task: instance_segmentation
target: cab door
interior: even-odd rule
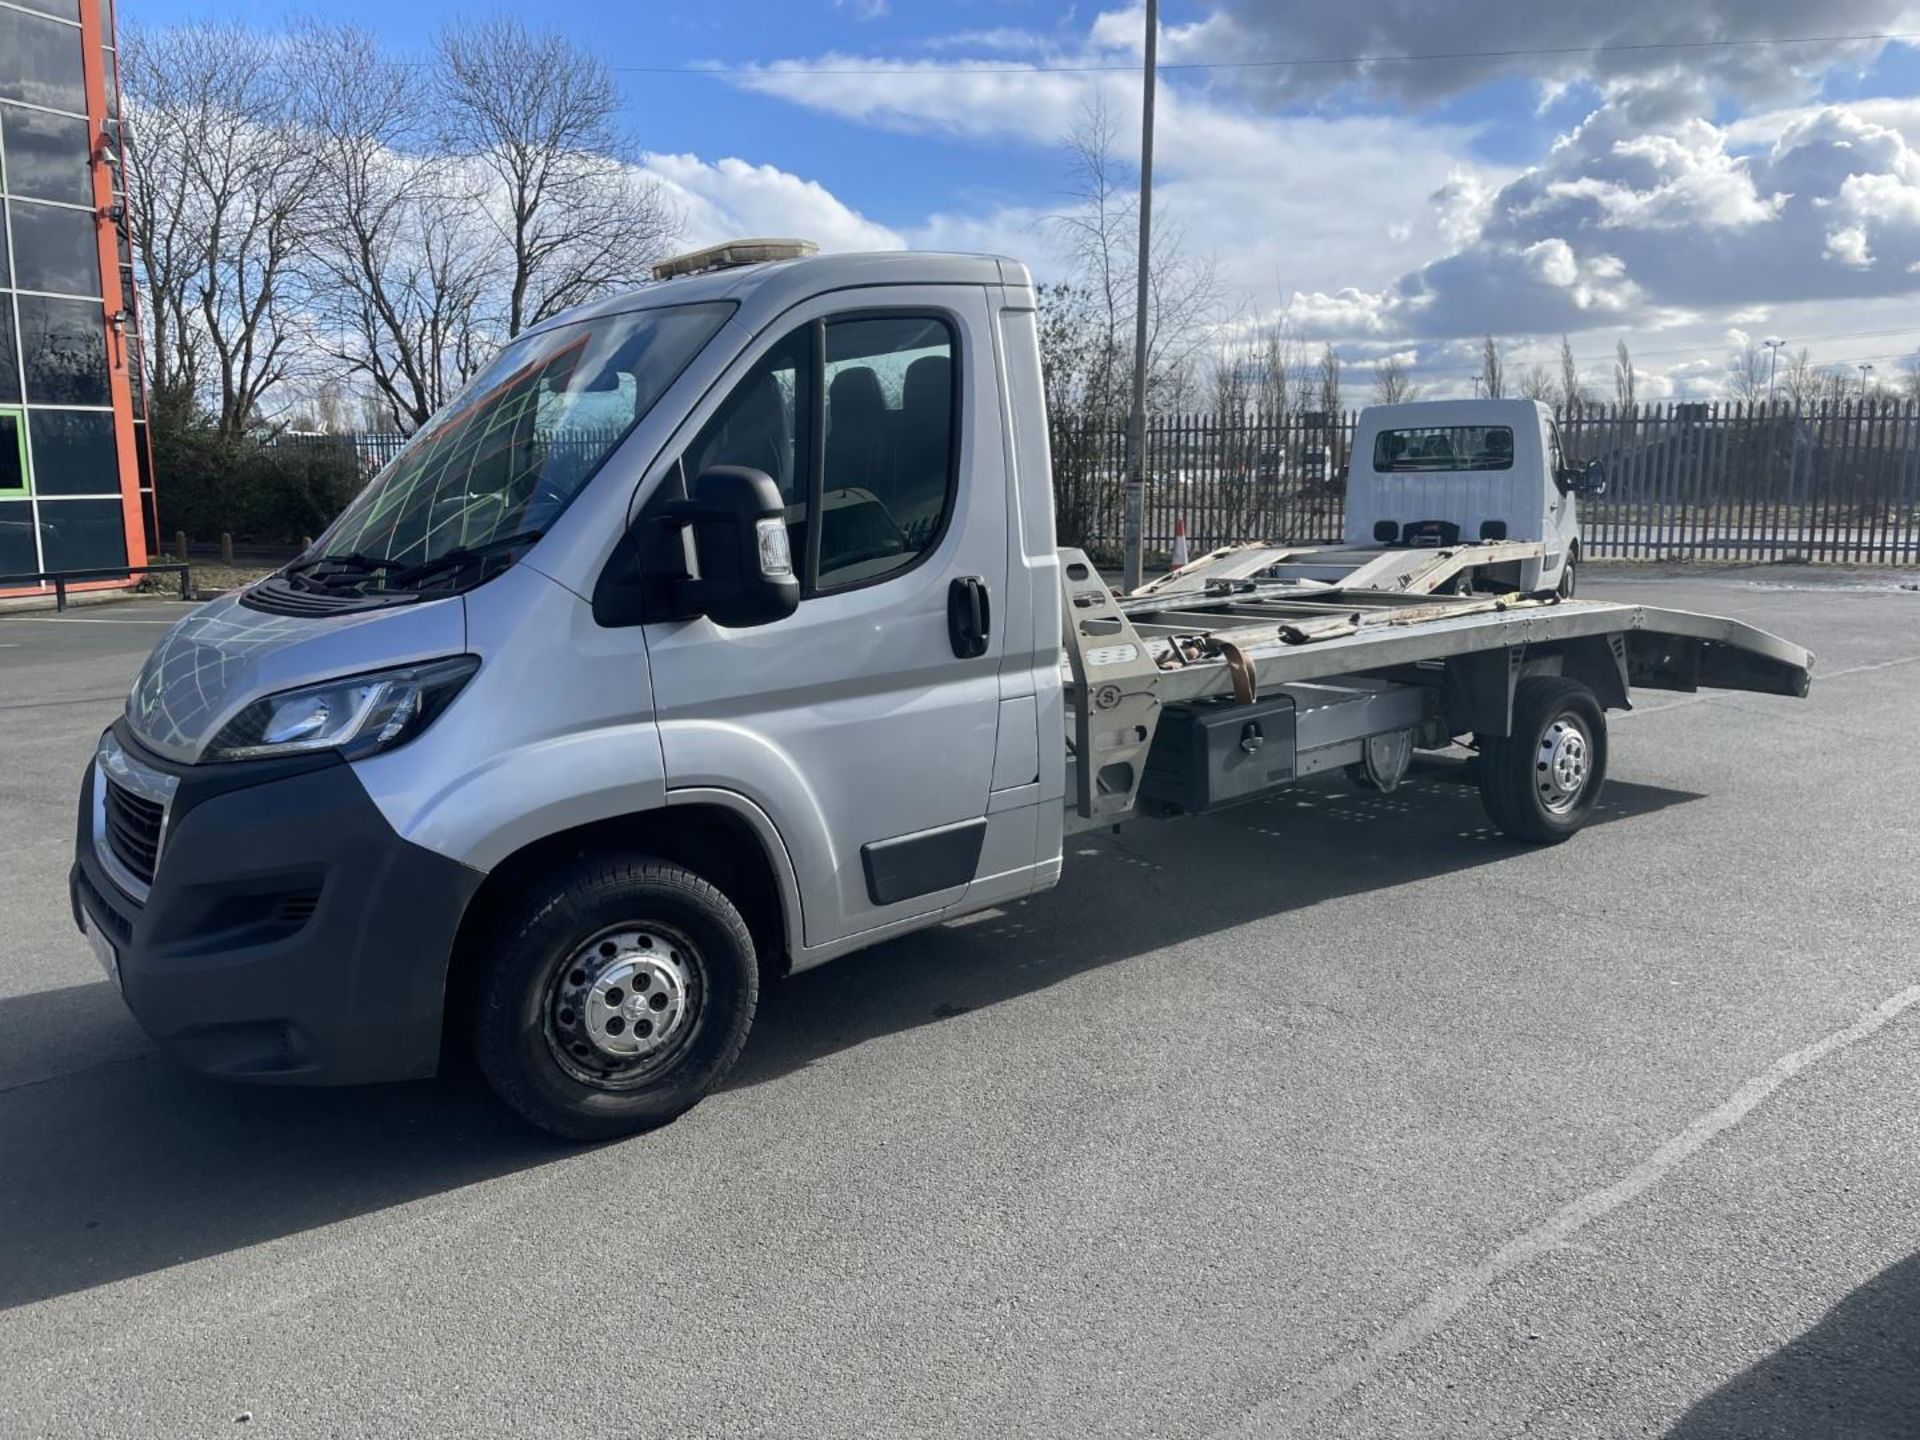
[[[994,766],[1003,640],[995,616],[1007,582],[1008,520],[989,304],[979,288],[930,286],[842,292],[797,306],[753,343],[688,423],[694,434],[668,463],[690,481],[713,466],[742,465],[768,471],[786,496],[790,543],[803,594],[794,614],[759,628],[724,630],[706,619],[648,624],[646,636],[669,794],[724,791],[762,810],[778,831],[800,881],[805,947],[812,948],[940,909],[961,897],[979,865]]]
[[[1566,558],[1572,553],[1578,537],[1578,520],[1575,494],[1564,482],[1570,470],[1557,425],[1551,418],[1545,418],[1544,450],[1547,460],[1547,474],[1542,488],[1546,509],[1542,534],[1548,552],[1540,583],[1549,585],[1558,583]]]

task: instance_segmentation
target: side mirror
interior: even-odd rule
[[[1582,494],[1596,498],[1604,495],[1609,487],[1604,462],[1598,459],[1589,461],[1581,470],[1575,472],[1577,479],[1576,489]]]
[[[705,615],[723,628],[743,628],[771,623],[792,614],[798,606],[800,588],[790,552],[783,499],[773,479],[763,471],[738,467],[717,467],[699,474],[690,498],[668,503],[661,518],[692,539],[687,548],[690,576],[678,582],[676,598],[685,612]]]

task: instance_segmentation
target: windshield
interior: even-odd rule
[[[349,574],[379,585],[407,584],[412,570],[451,585],[469,551],[506,562],[516,541],[529,542],[542,534],[725,321],[733,307],[727,302],[647,309],[566,325],[523,339],[508,348],[440,413],[350,505],[301,564],[317,577],[338,570],[325,562],[350,557],[361,564]]]
[[[1375,441],[1373,468],[1375,472],[1449,472],[1511,469],[1513,461],[1513,432],[1509,426],[1444,426],[1380,431]]]

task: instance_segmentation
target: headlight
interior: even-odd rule
[[[218,733],[203,757],[210,761],[233,761],[335,749],[350,759],[364,758],[404,743],[423,731],[451,701],[480,665],[477,656],[460,656],[445,660],[329,681],[268,696],[247,706]]]

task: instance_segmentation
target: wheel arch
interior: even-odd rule
[[[749,799],[729,791],[701,789],[669,792],[664,806],[591,821],[550,833],[521,845],[492,868],[464,910],[452,949],[446,991],[446,1037],[465,1033],[461,1018],[472,1002],[477,958],[506,901],[543,873],[566,861],[592,854],[642,854],[684,866],[718,887],[743,914],[765,975],[785,974],[803,934],[799,890],[791,860],[772,820]]]

